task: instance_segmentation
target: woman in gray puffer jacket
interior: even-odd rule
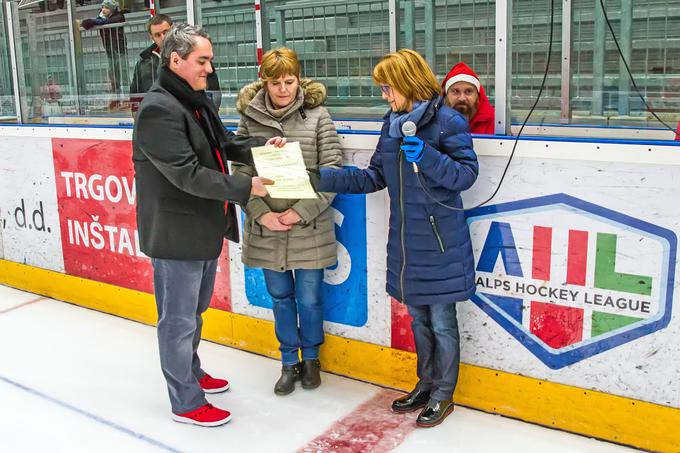
[[[334,197],[332,193],[319,193],[317,199],[274,199],[270,197],[252,198],[245,207],[246,217],[242,257],[245,266],[263,268],[267,290],[272,298],[276,333],[282,357],[282,373],[274,388],[275,394],[284,395],[294,391],[296,380],[301,380],[303,388],[312,389],[320,385],[319,348],[324,339],[323,326],[322,284],[324,268],[337,264],[337,254],[333,216],[329,208]],[[279,48],[268,52],[263,57],[260,72],[261,80],[242,88],[237,99],[237,108],[242,115],[237,134],[270,137],[282,135],[290,142],[299,142],[307,170],[318,171],[321,167],[340,168],[342,158],[339,140],[333,123],[326,109],[322,105],[326,99],[326,90],[323,84],[300,78],[300,64],[295,52],[287,48]],[[234,172],[253,176],[256,172],[253,166],[235,164]]]

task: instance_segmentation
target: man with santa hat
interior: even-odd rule
[[[446,104],[463,114],[468,119],[470,126],[470,132],[474,134],[485,134],[494,135],[494,129],[495,112],[493,107],[490,103],[476,73],[463,62],[459,62],[451,69],[443,81],[442,84]]]

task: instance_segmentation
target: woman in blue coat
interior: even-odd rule
[[[377,147],[368,168],[351,170],[322,168],[319,191],[342,193],[371,193],[387,187],[390,197],[390,218],[387,251],[387,293],[406,305],[413,319],[412,326],[416,346],[418,383],[413,391],[393,402],[392,409],[397,412],[405,412],[423,408],[417,420],[418,426],[427,427],[438,425],[453,411],[452,397],[457,381],[460,356],[456,303],[467,299],[475,292],[474,263],[470,235],[462,207],[461,192],[471,187],[478,176],[478,163],[472,144],[467,121],[460,113],[445,105],[440,95],[440,87],[431,69],[419,54],[411,50],[405,49],[386,55],[373,70],[373,81],[381,86],[382,96],[390,105],[390,110],[386,115]]]

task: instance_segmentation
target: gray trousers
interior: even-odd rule
[[[167,383],[172,410],[176,414],[186,413],[207,404],[204,392],[197,381],[206,374],[202,370],[197,351],[201,336],[202,324],[202,313],[206,311],[209,305],[213,291],[217,265],[217,260],[191,261],[160,259],[151,258],[154,271],[154,287],[158,316],[157,330],[161,367]]]
[[[430,391],[430,399],[451,401],[458,379],[460,356],[460,347],[459,332],[456,311],[456,302],[448,304],[438,304],[418,306],[408,306],[409,314],[413,317],[412,326],[417,356],[417,373],[419,381],[416,387],[422,391]]]

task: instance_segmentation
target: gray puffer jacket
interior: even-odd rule
[[[321,269],[335,264],[337,260],[334,220],[330,208],[335,194],[319,192],[319,199],[273,199],[268,196],[261,198],[251,198],[245,208],[247,216],[245,224],[242,259],[247,266],[282,271],[297,269]],[[237,108],[242,115],[237,134],[270,138],[279,135],[286,137],[289,143],[299,141],[307,170],[317,170],[321,167],[341,168],[342,154],[338,136],[328,111],[322,105],[326,99],[326,90],[323,84],[302,78],[294,105],[280,118],[276,118],[268,111],[265,100],[266,92],[263,82],[256,82],[242,88],[237,99]],[[256,221],[266,212],[283,212],[290,208],[294,209],[301,217],[301,223],[284,232],[271,231]],[[256,174],[254,167],[235,163],[232,171],[250,176]]]

